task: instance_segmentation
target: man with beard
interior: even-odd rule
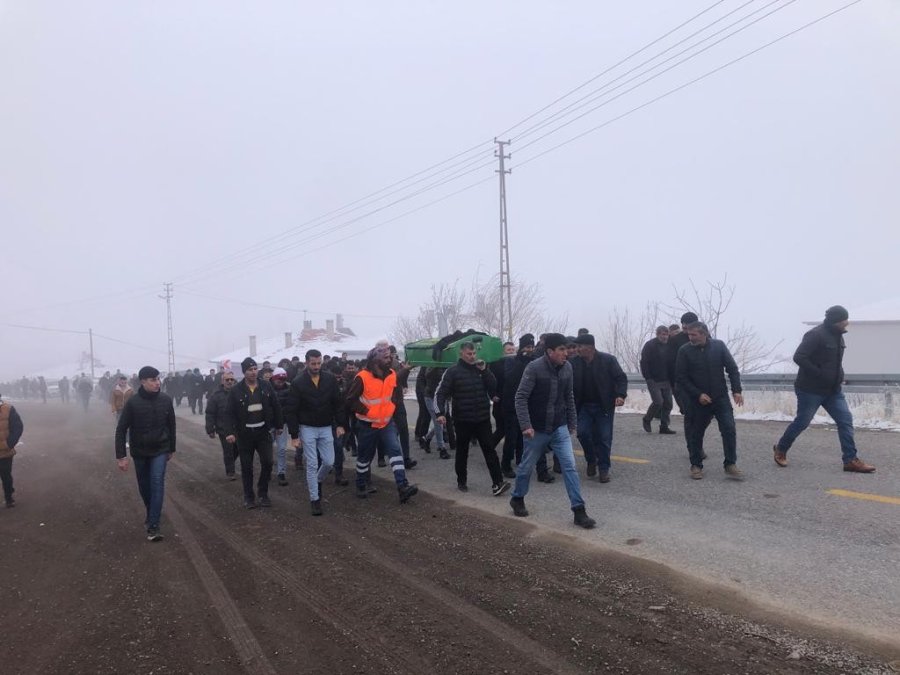
[[[843,306],[835,305],[827,309],[823,323],[807,332],[804,336],[794,355],[794,361],[800,367],[794,384],[797,400],[797,415],[774,446],[774,460],[781,468],[788,465],[786,454],[796,439],[808,426],[819,408],[823,407],[837,425],[844,471],[860,473],[875,473],[875,467],[864,462],[858,458],[855,442],[852,416],[841,388],[844,376],[842,365],[845,344],[843,336],[849,324],[849,313]]]
[[[669,355],[671,347],[668,343],[669,339],[669,329],[665,326],[658,326],[656,330],[656,337],[645,343],[641,351],[640,366],[640,371],[646,382],[651,399],[651,403],[642,421],[644,430],[648,433],[652,432],[652,420],[658,416],[660,420],[659,434],[675,434],[669,427],[670,423],[670,415],[673,405],[671,381],[675,373],[669,371],[671,362]]]

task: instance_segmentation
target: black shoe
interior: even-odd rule
[[[230,472],[226,473],[226,478],[228,481],[232,481],[236,480],[236,477],[234,472]]]
[[[257,508],[257,501],[253,498],[244,498],[243,504],[246,509],[253,509]]]
[[[399,494],[399,500],[401,504],[407,503],[409,499],[418,493],[418,489],[416,485],[412,485],[407,483],[401,486],[400,486],[398,490]]]
[[[664,428],[660,427],[659,434],[666,435],[673,435],[677,434],[677,432],[668,428]]]
[[[595,520],[586,515],[585,506],[580,506],[573,509],[574,515],[574,522],[576,525],[585,529],[592,529],[596,524]]]
[[[379,458],[377,461],[377,466],[381,468],[386,467],[386,462],[383,458]]]
[[[6,508],[13,508],[15,505],[15,501],[13,497],[10,497],[5,500],[5,504]]]
[[[361,499],[364,499],[368,497],[368,492],[365,485],[362,486],[358,485],[356,487],[356,496]]]
[[[147,531],[147,540],[153,542],[161,541],[163,539],[163,535],[159,532],[158,528],[149,528]]]
[[[468,488],[466,483],[458,483],[457,487],[459,491],[463,492],[467,492]]]
[[[592,463],[588,462],[586,473],[587,477],[591,477],[595,476],[597,471],[597,467],[596,463]]]
[[[311,514],[314,516],[319,516],[323,515],[323,511],[321,505],[321,501],[322,500],[318,499],[311,502]]]
[[[648,433],[652,433],[651,421],[645,418],[642,419],[642,424],[644,431]]]
[[[506,478],[515,478],[516,474],[514,470],[510,467],[501,467],[502,475]]]
[[[404,462],[404,466],[406,470],[409,470],[414,468],[418,464],[417,460],[411,459],[405,459]]]
[[[555,477],[549,472],[544,472],[546,473],[539,474],[537,478],[539,482],[548,483],[552,483],[555,481]]]
[[[349,484],[349,480],[340,475],[336,475],[334,481],[335,485],[340,486],[346,486]]]
[[[610,476],[610,472],[607,470],[600,470],[599,473],[598,479],[600,483],[607,483],[611,480]]]
[[[272,505],[271,501],[267,495],[261,495],[258,500],[258,503],[260,507],[270,508]]]
[[[378,492],[377,487],[376,487],[370,483],[366,483],[366,488],[367,494],[374,494]]]
[[[561,466],[558,459],[554,456],[552,469],[554,473],[559,474],[563,473],[562,472]]]
[[[512,509],[515,516],[520,517],[526,517],[530,514],[525,507],[524,498],[520,498],[512,497],[510,500],[510,505]]]
[[[511,485],[508,481],[504,481],[497,485],[492,486],[492,492],[493,496],[497,497],[501,496],[510,489]]]
[[[451,459],[451,456],[449,452],[445,448],[441,448],[439,452],[439,455],[440,459]]]
[[[289,484],[284,473],[279,473],[277,477],[278,485],[281,486],[286,486]]]
[[[318,490],[319,500],[325,499],[324,498],[323,487],[323,483],[319,482],[318,485]]]

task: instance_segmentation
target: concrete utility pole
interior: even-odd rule
[[[172,309],[171,301],[173,296],[173,282],[168,282],[164,284],[164,295],[158,297],[166,300],[167,306],[167,320],[168,342],[168,373],[175,373],[174,339]]]
[[[91,379],[93,384],[95,378],[94,365],[94,360],[93,339],[92,330],[93,329],[89,328],[89,337],[90,359]]]
[[[498,147],[494,154],[499,160],[499,168],[497,172],[499,174],[500,202],[500,332],[501,337],[506,333],[507,340],[512,341],[513,337],[511,296],[511,279],[510,268],[505,176],[512,171],[505,168],[505,159],[510,159],[511,155],[504,153],[504,146],[509,145],[510,141],[501,141],[494,138]]]

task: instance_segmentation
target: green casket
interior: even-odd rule
[[[472,342],[475,346],[478,358],[488,363],[503,359],[503,341],[499,338],[480,333],[456,334],[442,338],[428,338],[405,344],[405,353],[406,361],[414,366],[435,367],[448,367],[456,364],[459,357],[459,346],[465,342]],[[463,335],[455,340],[456,335]]]

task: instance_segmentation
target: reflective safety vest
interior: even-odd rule
[[[9,432],[9,421],[11,406],[6,403],[0,403],[0,458],[8,458],[13,456],[17,453],[14,448],[10,448],[8,444]]]
[[[384,380],[377,378],[368,370],[361,370],[357,376],[363,381],[363,391],[359,399],[368,409],[366,416],[356,412],[356,417],[360,420],[371,423],[373,428],[384,428],[389,424],[394,414],[396,407],[392,400],[392,396],[396,386],[396,374],[392,369]]]

